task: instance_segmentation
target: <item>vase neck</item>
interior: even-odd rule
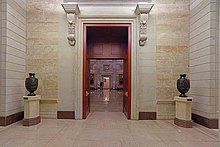
[[[29,73],[30,78],[31,77],[34,77],[36,75],[33,73]]]
[[[182,78],[185,78],[186,76],[186,74],[180,74],[181,79]]]

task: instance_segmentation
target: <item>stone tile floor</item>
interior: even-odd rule
[[[94,90],[90,92],[90,111],[93,112],[122,112],[123,110],[123,96],[124,92],[121,90],[114,90],[104,89],[102,90]]]
[[[4,128],[0,128],[0,146],[3,147],[220,147],[220,142],[217,141],[217,130],[209,130],[199,125],[195,124],[193,128],[188,129],[175,126],[172,120],[152,120],[143,121],[127,120],[123,114],[119,112],[92,112],[86,120],[65,120],[47,119],[43,119],[41,123],[35,126],[27,127],[22,126],[22,121]]]

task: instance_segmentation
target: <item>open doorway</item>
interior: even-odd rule
[[[90,112],[123,112],[123,77],[120,75],[123,75],[123,61],[121,58],[120,60],[114,59],[97,59],[99,60],[94,59],[90,59],[90,78],[91,76],[90,83],[90,97],[89,95],[90,103]]]
[[[131,24],[84,24],[84,41],[83,48],[84,46],[83,55],[83,116],[84,120],[91,111],[97,111],[101,109],[96,109],[95,110],[93,106],[94,96],[97,100],[98,89],[102,95],[102,101],[106,103],[110,101],[112,96],[115,92],[121,96],[121,109],[117,109],[117,111],[123,111],[127,118],[130,119],[131,115],[131,44]],[[117,65],[118,68],[121,68],[122,72],[120,73],[113,73],[118,75],[113,77],[112,73],[108,72],[112,69],[112,65],[103,62],[115,62],[115,61],[124,63],[121,65]],[[101,62],[105,63],[100,67],[105,73],[99,73],[99,78],[97,78],[97,73],[89,69],[96,67],[93,62]],[[112,109],[107,109],[107,111],[115,111]],[[99,105],[100,108],[104,105]],[[115,80],[117,76],[117,81]]]

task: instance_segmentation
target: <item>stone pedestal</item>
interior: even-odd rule
[[[187,128],[192,128],[191,112],[192,98],[193,97],[180,97],[176,96],[175,98],[174,96],[174,100],[176,105],[176,115],[174,120],[174,124],[175,124],[182,127]]]
[[[35,96],[23,96],[24,102],[24,115],[23,126],[30,126],[35,125],[40,123],[41,119],[39,113],[39,102],[41,98],[40,94]]]

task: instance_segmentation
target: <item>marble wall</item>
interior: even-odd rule
[[[66,20],[66,16],[61,6],[62,0],[38,1],[28,0],[27,11],[27,57],[26,72],[35,72],[37,77],[39,80],[39,87],[36,93],[41,95],[45,101],[41,103],[40,114],[44,117],[55,118],[57,110],[67,111],[74,111],[74,99],[77,93],[76,90],[76,70],[77,72],[76,65],[77,61],[76,54],[76,50],[68,44],[66,37],[67,33],[68,25]],[[59,100],[58,104],[49,101]]]
[[[47,1],[36,1],[28,0],[27,11],[27,56],[26,73],[30,72],[34,72],[39,81],[39,85],[36,94],[40,94],[42,98],[53,99],[58,99],[58,39],[58,28],[59,30],[58,22],[59,16],[57,13],[57,5],[52,4],[52,2],[48,3]],[[41,108],[41,115],[47,116],[53,114],[53,110],[57,108],[51,108],[51,112],[47,112],[48,108]],[[45,107],[57,107],[53,106],[45,105]]]
[[[218,63],[218,49],[217,45],[218,41],[218,23],[216,22],[218,19],[218,13],[217,0],[191,0],[190,3],[190,69],[191,87],[190,95],[194,98],[193,102],[192,113],[205,117],[209,119],[214,119],[218,118],[217,112],[218,106],[218,93],[217,89],[218,87],[217,83],[218,79],[217,73],[218,75],[217,61]]]
[[[138,68],[139,68],[140,82],[138,86],[139,92],[139,112],[157,112],[157,119],[165,119],[174,118],[175,111],[173,97],[179,94],[176,88],[176,81],[179,77],[179,73],[188,73],[188,52],[189,30],[189,0],[168,0],[164,1],[156,0],[152,2],[156,3],[155,4],[149,15],[147,31],[148,37],[147,44],[143,47],[138,48],[139,61]]]
[[[176,1],[171,0],[161,1],[155,1],[156,16],[155,20],[156,44],[156,88],[157,112],[157,119],[166,119],[173,118],[175,110],[174,106],[173,97],[179,95],[176,86],[176,82],[179,77],[180,73],[188,73],[188,69],[189,61],[188,57],[189,55],[188,49],[189,35],[189,0],[174,0]]]
[[[3,14],[2,16],[3,12],[3,3],[4,2],[0,1],[0,48],[2,48],[2,32],[3,28],[2,28]],[[4,72],[2,68],[4,64],[3,62],[4,60],[2,56],[2,53],[0,49],[0,80],[1,82],[4,76]],[[0,89],[0,107],[1,105],[0,110],[0,116],[3,116],[4,112],[2,111],[5,109],[1,109],[2,105],[1,102],[2,104],[2,96],[1,96],[3,91]],[[0,81],[0,88],[2,84]]]
[[[1,82],[0,97],[0,116],[7,116],[23,111],[23,100],[22,98],[25,93],[24,82],[25,75],[26,55],[26,4],[27,4],[26,0],[2,0],[1,3],[1,43],[0,56],[1,54],[0,63],[0,78]]]
[[[218,12],[218,21],[217,19],[218,23],[218,34],[219,32],[218,39],[218,45],[217,43],[218,47],[217,46],[218,50],[218,55],[220,54],[220,2],[218,1],[217,0]],[[219,78],[218,78],[218,111],[220,110],[220,89],[219,91],[220,87],[220,82]],[[220,128],[220,113],[218,113],[218,128]],[[218,57],[218,70],[219,71],[220,68],[220,64],[219,63],[220,62],[219,55]],[[219,72],[218,72],[218,76],[219,77],[220,77],[220,72]],[[220,130],[219,132],[219,137],[220,135]]]

